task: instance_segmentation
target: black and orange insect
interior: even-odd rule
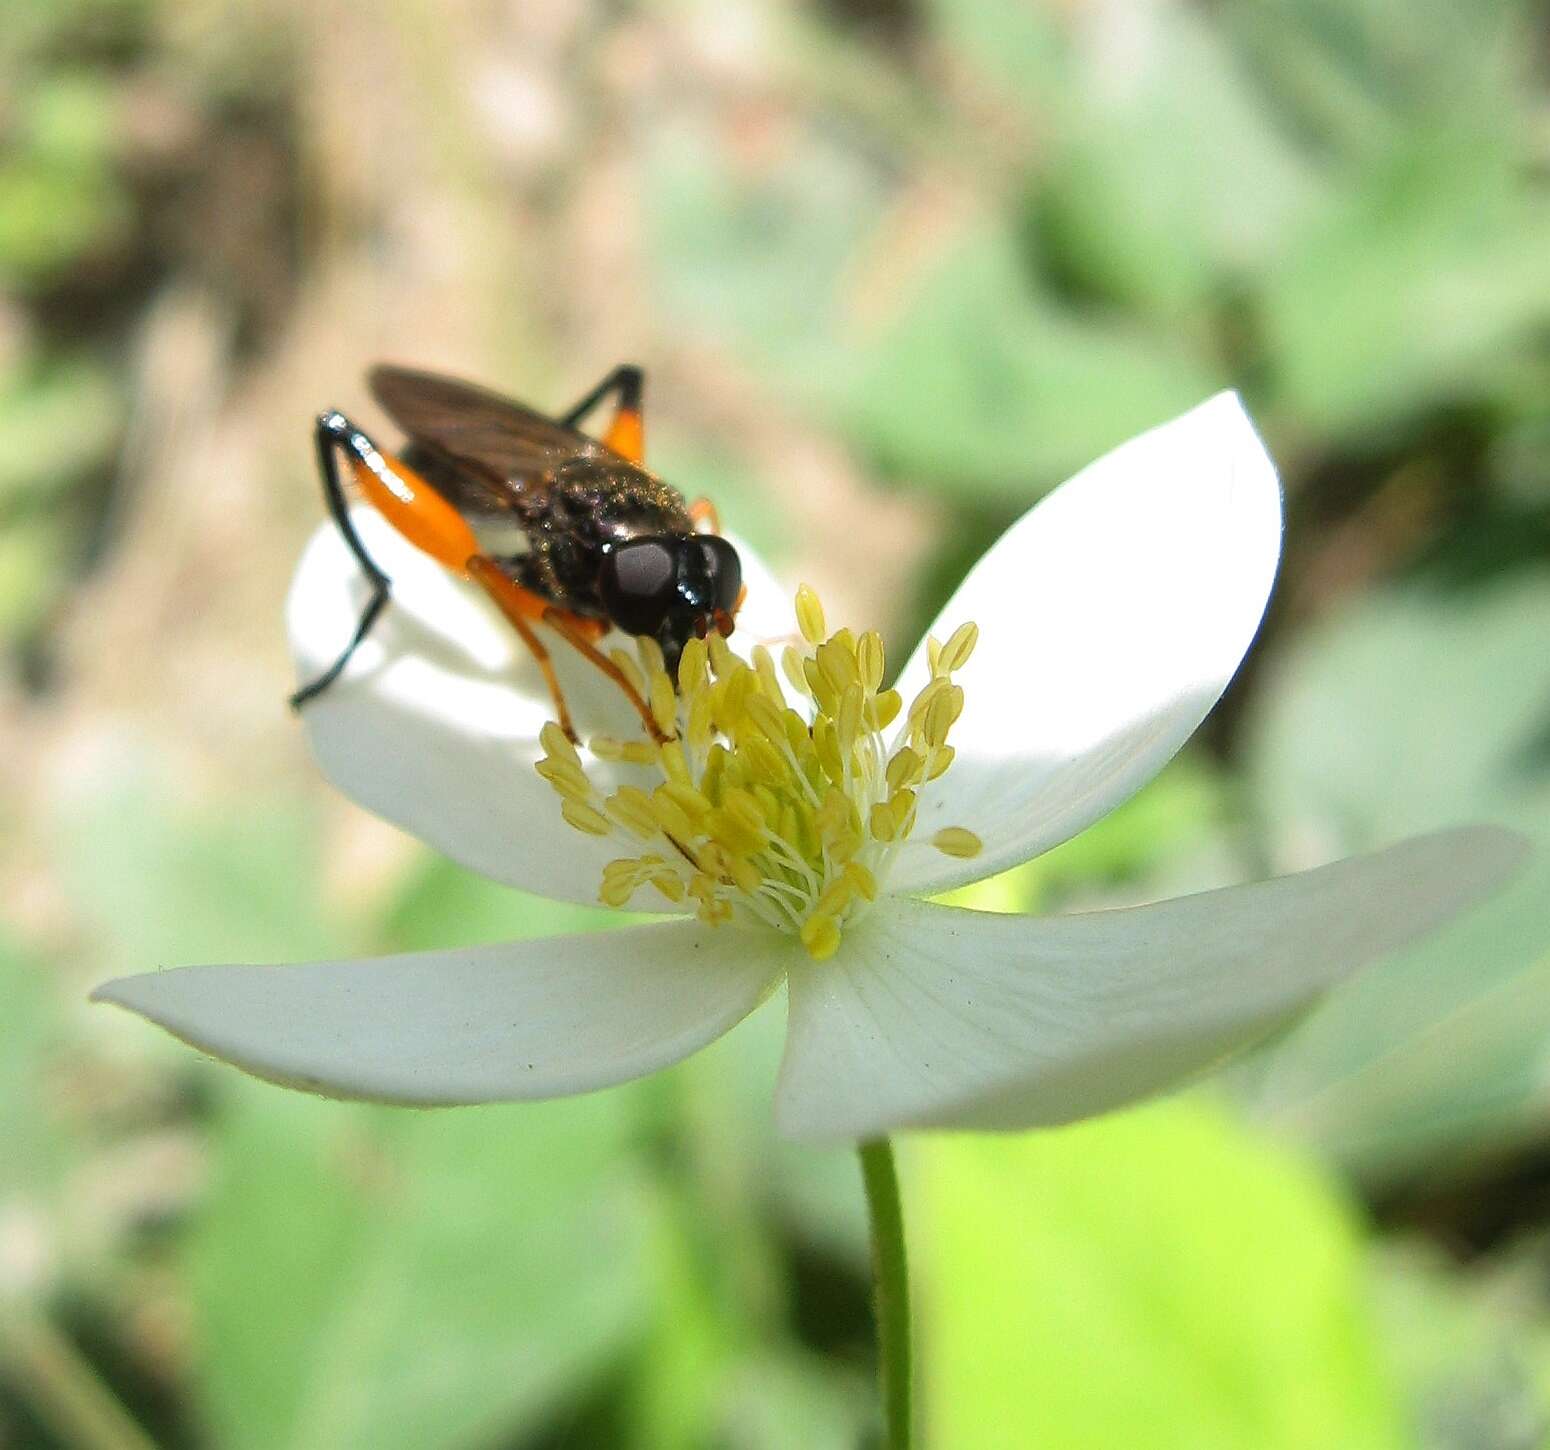
[[[378,366],[368,374],[372,395],[408,438],[396,455],[385,452],[339,411],[324,412],[314,431],[327,508],[371,586],[371,595],[347,646],[334,664],[290,699],[298,709],[334,684],[390,599],[391,581],[367,551],[351,519],[337,461],[344,456],[360,493],[414,546],[484,589],[532,652],[551,690],[560,725],[573,740],[576,734],[547,649],[533,626],[546,624],[621,687],[653,736],[662,737],[648,706],[624,672],[597,645],[611,628],[657,640],[672,677],[689,636],[730,635],[742,594],[741,565],[733,545],[718,535],[715,510],[705,499],[694,504],[643,466],[642,370],[630,365],[617,368],[567,412],[554,419],[470,383],[392,366]],[[600,441],[579,430],[585,418],[612,396],[616,413]]]

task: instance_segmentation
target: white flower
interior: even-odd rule
[[[809,595],[798,603],[807,641],[786,666],[805,723],[786,740],[773,653],[748,668],[719,650],[686,655],[676,743],[663,752],[615,737],[577,755],[546,722],[552,707],[513,634],[471,589],[364,516],[370,544],[395,580],[394,604],[341,681],[304,712],[322,769],[349,795],[475,870],[555,898],[630,904],[674,918],[611,932],[361,961],[284,966],[195,966],[118,980],[97,992],[253,1074],[327,1095],[426,1105],[542,1098],[600,1088],[668,1066],[725,1032],[785,981],[790,1025],[774,1106],[785,1134],[818,1141],[863,1138],[906,1127],[1027,1128],[1090,1116],[1176,1084],[1297,1017],[1337,981],[1443,922],[1502,882],[1522,853],[1516,836],[1484,826],[1442,832],[1300,874],[1133,909],[1043,919],[960,910],[920,899],[1009,868],[1070,838],[1128,797],[1178,751],[1223,691],[1257,630],[1276,568],[1282,527],[1276,474],[1236,397],[1225,394],[1114,451],[1035,506],[975,568],[943,613],[943,646],[923,644],[902,671],[901,694],[925,703],[893,724],[876,636],[821,638],[821,612]],[[301,678],[315,677],[347,636],[363,596],[357,569],[330,528],[309,545],[291,596],[290,625]],[[631,718],[608,682],[558,655],[577,720],[626,732]],[[790,615],[758,616],[781,592],[744,549],[750,595],[736,640],[790,636]]]

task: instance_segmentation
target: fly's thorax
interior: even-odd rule
[[[590,753],[636,778],[605,793],[589,777],[581,755],[556,725],[545,726],[539,772],[559,794],[563,819],[588,835],[619,838],[631,848],[604,869],[599,898],[607,905],[625,907],[639,890],[651,889],[710,924],[761,924],[797,936],[814,959],[826,959],[881,892],[894,860],[912,837],[920,798],[952,763],[949,734],[963,707],[963,690],[952,678],[973,651],[978,629],[966,623],[943,645],[930,645],[931,678],[907,708],[897,690],[882,688],[886,659],[877,633],[827,632],[817,595],[804,586],[796,600],[802,643],[786,646],[779,661],[761,644],[744,661],[719,635],[690,639],[684,647],[675,685],[653,640],[638,641],[639,662],[621,649],[613,657],[646,698],[666,741],[594,739]],[[950,855],[976,855],[980,843],[969,829],[954,827],[935,833],[930,844]]]
[[[515,577],[525,587],[568,610],[598,617],[607,615],[599,594],[599,578],[609,552],[624,542],[643,536],[693,533],[683,496],[656,476],[614,460],[600,451],[565,461],[542,486],[528,489],[522,496],[516,514],[524,535],[525,548],[507,553]]]

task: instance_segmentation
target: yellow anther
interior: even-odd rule
[[[692,779],[685,757],[682,743],[676,740],[670,740],[658,747],[657,758],[664,775],[668,780],[686,784],[692,784]]]
[[[634,656],[622,648],[615,647],[609,651],[609,658],[624,676],[637,695],[644,697],[646,690],[645,681]]]
[[[897,717],[902,707],[902,696],[898,690],[891,689],[876,696],[874,700],[869,702],[869,724],[875,729],[881,731],[886,729]]]
[[[751,792],[740,788],[734,788],[727,791],[723,803],[723,809],[744,825],[747,830],[756,836],[762,837],[768,820],[768,807]],[[771,792],[766,792],[766,799],[778,806],[778,802]]]
[[[836,788],[828,791],[823,798],[816,814],[817,822],[826,842],[837,841],[857,828],[854,806],[847,794],[841,789]]]
[[[855,893],[855,885],[846,875],[842,875],[829,884],[820,896],[816,906],[816,913],[838,919],[848,906]]]
[[[886,769],[885,778],[888,789],[891,793],[905,786],[912,786],[918,783],[924,773],[925,763],[918,753],[906,746],[899,749],[889,761]]]
[[[644,678],[649,680],[654,674],[665,671],[665,660],[660,645],[649,636],[641,636],[636,638],[636,648]]]
[[[821,712],[832,714],[837,700],[837,691],[825,675],[815,657],[805,657],[802,662],[803,673],[808,687],[808,694],[816,703]]]
[[[682,809],[693,823],[712,809],[711,803],[696,787],[676,781],[670,781],[658,788],[660,793],[666,796]]]
[[[651,806],[650,797],[640,788],[633,786],[623,786],[610,797],[604,805],[607,813],[634,834],[643,839],[652,839],[658,835],[658,824]]]
[[[852,683],[859,683],[860,677],[854,650],[836,637],[819,646],[814,654],[819,668],[837,696]]]
[[[949,730],[961,714],[964,704],[964,692],[960,686],[951,685],[933,700],[924,715],[923,728],[926,741],[934,749],[941,748],[945,744]]]
[[[826,632],[823,608],[815,592],[810,586],[804,584],[796,591],[795,610],[798,626],[807,644],[815,646],[824,639]]]
[[[625,743],[608,736],[594,736],[588,742],[588,749],[597,760],[619,761],[624,759]]]
[[[942,648],[941,644],[934,636],[928,635],[926,641],[928,665],[929,672],[934,679],[939,673],[938,667]]]
[[[671,679],[664,671],[656,671],[651,674],[649,703],[652,716],[659,730],[666,736],[672,736],[676,730],[677,700]]]
[[[534,770],[556,789],[566,793],[578,795],[584,799],[592,794],[591,784],[579,762],[550,755],[535,762]]]
[[[868,823],[868,830],[875,841],[889,843],[896,839],[897,827],[892,810],[887,802],[878,802],[871,807]]]
[[[900,840],[908,838],[913,831],[916,822],[917,808],[914,792],[906,791],[899,793],[891,802],[890,807],[895,813],[898,824],[897,829]]]
[[[598,898],[602,904],[620,910],[627,905],[637,888],[637,884],[632,880],[604,877],[599,889]]]
[[[868,630],[857,641],[856,654],[862,684],[869,693],[875,693],[880,687],[886,669],[885,652],[881,636],[875,631]]]
[[[811,691],[805,674],[804,665],[806,657],[792,645],[787,645],[781,654],[781,666],[785,677],[799,694],[810,697]]]
[[[829,781],[836,786],[843,786],[845,782],[845,766],[835,725],[829,718],[821,716],[814,722],[812,740],[816,757]]]
[[[784,712],[762,693],[751,696],[745,703],[744,712],[753,724],[771,741],[781,745],[786,744],[786,736]]]
[[[933,781],[941,776],[950,766],[955,756],[955,749],[949,745],[945,745],[938,748],[932,755],[929,768],[926,775],[927,781]]]
[[[848,758],[854,748],[861,728],[864,699],[863,688],[859,682],[847,687],[842,695],[836,720],[836,728],[841,753]]]
[[[681,880],[671,872],[662,871],[652,874],[651,883],[671,904],[679,904],[684,900],[685,890]]]
[[[978,642],[979,632],[977,624],[972,621],[966,621],[958,627],[942,647],[934,668],[944,674],[949,674],[964,667]]]
[[[696,750],[703,751],[711,745],[714,732],[714,699],[711,691],[703,689],[695,693],[685,725],[685,735],[690,745]]]
[[[723,794],[723,784],[726,778],[727,764],[732,757],[729,751],[721,743],[717,742],[711,745],[707,753],[705,768],[701,778],[701,790],[713,803],[721,801]]]
[[[874,901],[878,894],[878,884],[872,871],[859,862],[851,861],[845,868],[845,876],[852,884],[856,892],[869,902]]]
[[[774,661],[769,651],[763,644],[755,646],[751,654],[754,670],[763,694],[773,702],[784,709],[786,702]]]
[[[765,737],[758,735],[751,735],[741,742],[740,754],[751,768],[754,776],[768,783],[784,785],[790,779],[790,771],[783,755]]]
[[[593,807],[568,797],[561,801],[561,812],[564,819],[575,828],[588,834],[596,836],[608,836],[612,830],[612,825],[604,814]]]
[[[812,753],[811,729],[796,712],[788,708],[783,713],[786,743],[792,755],[799,763],[810,758]]]
[[[800,940],[814,961],[822,962],[833,956],[841,943],[841,932],[836,922],[830,916],[814,913],[804,921],[800,930]]]
[[[919,692],[909,706],[908,718],[912,724],[924,718],[926,713],[941,694],[953,687],[950,681],[942,677],[933,677]]]
[[[764,885],[764,878],[757,867],[745,857],[735,856],[728,862],[728,871],[735,885],[746,895],[751,897],[757,895]]]
[[[546,722],[540,730],[539,741],[548,756],[573,763],[580,769],[580,759],[574,745],[561,728],[555,722]]]
[[[707,825],[713,839],[736,858],[747,857],[759,850],[767,836],[762,818],[754,825],[743,816],[721,806],[707,817]]]
[[[718,632],[707,637],[707,649],[711,667],[718,678],[724,678],[732,668],[741,664],[724,639]]]
[[[686,845],[695,835],[694,824],[682,807],[668,794],[670,785],[658,787],[650,798],[653,815],[661,829],[670,837]]]
[[[691,637],[684,645],[680,658],[678,674],[678,688],[682,697],[689,698],[708,684],[708,651],[706,642],[696,637]]]
[[[735,662],[736,667],[723,673],[718,682],[717,716],[727,728],[734,726],[744,714],[748,700],[757,692],[757,677],[739,662]]]
[[[937,850],[954,857],[968,859],[979,855],[983,848],[980,838],[974,833],[963,827],[947,827],[936,832],[931,839],[931,843]]]

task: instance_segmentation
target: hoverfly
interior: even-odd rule
[[[743,592],[739,555],[719,533],[714,508],[705,499],[690,505],[678,491],[643,467],[642,372],[635,366],[619,366],[573,407],[555,419],[463,381],[392,366],[377,366],[367,377],[373,396],[408,438],[396,455],[386,453],[341,412],[325,411],[314,425],[319,467],[329,512],[372,587],[370,598],[345,649],[329,670],[290,697],[298,709],[336,681],[390,599],[391,581],[369,554],[352,523],[337,461],[343,455],[361,494],[413,545],[485,590],[534,655],[553,697],[560,725],[573,741],[577,736],[547,649],[534,628],[546,624],[621,687],[655,738],[662,738],[649,707],[626,675],[597,645],[611,628],[656,640],[672,677],[689,636],[730,635]],[[612,396],[616,414],[600,441],[579,430],[584,418]]]

